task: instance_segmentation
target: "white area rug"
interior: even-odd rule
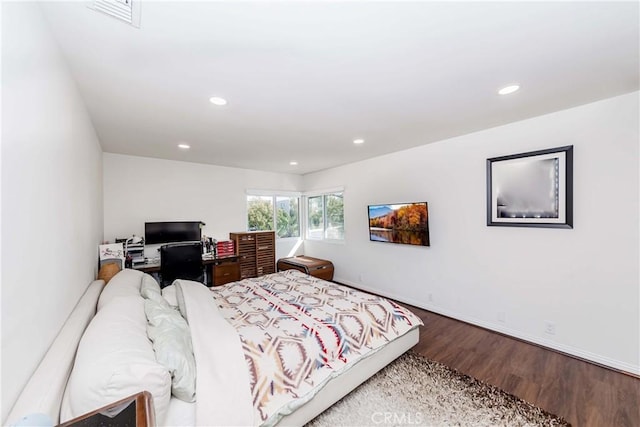
[[[567,422],[499,389],[452,370],[445,366],[412,353],[407,353],[402,356],[309,423],[307,427],[333,426],[474,426],[568,426]]]

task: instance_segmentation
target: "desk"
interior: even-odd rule
[[[240,264],[238,255],[227,256],[215,258],[209,257],[203,257],[203,263],[205,270],[205,284],[208,286],[218,286],[235,281],[240,280]],[[155,262],[133,265],[133,269],[152,274],[159,274],[161,270],[161,263],[158,261]]]

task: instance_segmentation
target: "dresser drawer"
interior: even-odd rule
[[[240,264],[237,262],[231,262],[229,263],[224,263],[217,265],[213,266],[213,285],[218,286],[226,284],[232,282],[240,280]]]

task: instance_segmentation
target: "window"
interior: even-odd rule
[[[308,218],[307,237],[313,239],[322,239],[324,230],[324,217],[323,196],[308,197]]]
[[[324,239],[329,240],[344,240],[344,213],[343,192],[341,191],[307,197],[307,238],[320,240]]]
[[[247,209],[248,231],[268,231],[275,230],[277,238],[300,237],[299,209],[299,196],[274,195],[247,195]]]
[[[325,195],[326,217],[325,238],[329,239],[340,240],[344,240],[344,214],[343,193],[335,193],[331,194]]]
[[[247,198],[248,226],[248,231],[269,231],[274,230],[273,201],[273,197],[263,196],[256,196],[248,195]]]
[[[299,197],[290,197],[276,196],[276,224],[277,236],[281,238],[292,237],[300,237],[299,211]]]

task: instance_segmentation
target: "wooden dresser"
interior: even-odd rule
[[[275,231],[260,231],[258,232],[233,232],[229,234],[230,239],[235,242],[236,252],[240,259],[240,275],[241,279],[256,277],[275,272]]]

